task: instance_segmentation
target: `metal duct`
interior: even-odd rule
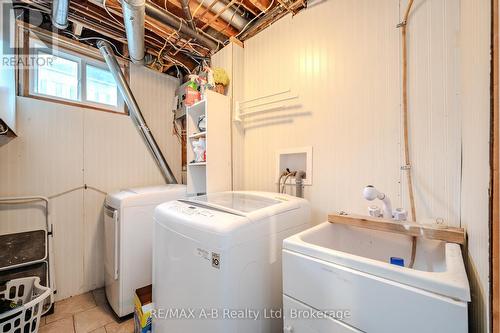
[[[111,72],[125,102],[128,107],[130,114],[132,120],[136,126],[144,142],[150,151],[162,174],[167,184],[177,184],[175,177],[159,148],[143,117],[139,107],[125,78],[118,63],[109,43],[101,40],[97,44],[97,45]]]
[[[189,0],[181,0],[182,8],[184,12],[186,19],[191,29],[193,29],[195,32],[196,30],[196,26],[193,20],[193,19],[190,8],[189,7]]]
[[[54,0],[52,4],[52,24],[57,28],[62,30],[67,28],[68,24],[68,16],[69,4],[69,0]]]
[[[144,30],[145,24],[145,0],[122,0],[121,3],[122,7],[124,24],[126,33],[130,59],[135,63],[142,63],[145,55],[145,34]]]
[[[211,50],[215,50],[218,48],[218,44],[209,38],[203,35],[192,29],[188,26],[186,24],[182,24],[179,18],[170,13],[165,11],[157,6],[147,2],[145,5],[146,9],[146,14],[151,17],[169,26],[176,30],[180,30],[180,33],[197,40],[198,42]]]
[[[247,25],[249,21],[242,17],[236,10],[228,6],[219,16],[220,18],[227,22],[234,27],[241,31]],[[215,14],[216,14],[223,10],[226,6],[228,5],[220,1],[219,1],[212,5],[210,10]]]

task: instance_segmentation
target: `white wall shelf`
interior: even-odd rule
[[[230,101],[229,97],[211,91],[207,91],[205,99],[187,108],[187,133],[189,139],[187,143],[187,159],[188,163],[187,176],[188,193],[192,195],[231,190],[232,189],[231,168],[231,130]],[[206,150],[206,161],[202,162],[195,162],[195,154],[193,150],[193,143],[202,138],[205,138]],[[198,126],[198,122],[201,116],[206,116],[206,130],[201,132]]]
[[[189,135],[189,138],[192,139],[196,139],[201,137],[205,137],[206,135],[206,131],[202,131],[204,132],[200,132]]]

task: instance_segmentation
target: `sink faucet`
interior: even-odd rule
[[[371,185],[367,185],[364,189],[363,191],[363,195],[366,200],[372,201],[376,199],[382,200],[383,204],[383,217],[387,219],[391,219],[393,218],[391,201],[390,200],[385,194],[378,191],[375,187]]]

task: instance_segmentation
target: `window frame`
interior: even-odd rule
[[[42,100],[96,110],[110,112],[125,115],[129,115],[126,106],[117,86],[117,106],[87,100],[87,65],[104,70],[109,71],[105,62],[83,54],[75,52],[63,47],[58,46],[58,50],[51,49],[53,55],[57,57],[78,63],[78,100],[69,99],[41,93],[37,92],[36,88],[38,71],[36,66],[28,68],[25,72],[27,77],[24,77],[23,81],[27,89],[24,90],[24,96]],[[48,53],[36,49],[36,45],[42,43],[28,35],[29,42],[24,45],[32,50],[36,50],[36,55],[39,53],[47,54]],[[129,74],[125,71],[126,76]],[[30,54],[32,57],[34,54]]]

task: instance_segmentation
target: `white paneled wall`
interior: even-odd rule
[[[106,192],[116,191],[122,188],[163,184],[163,178],[130,119],[126,116],[18,97],[18,123],[19,137],[0,148],[0,196],[29,195],[43,195],[48,196],[87,184]],[[58,291],[57,298],[61,299],[103,286],[103,231],[102,208],[104,194],[91,190],[79,190],[51,200],[51,218],[55,228],[55,253],[56,275]],[[149,125],[176,176],[180,181],[181,165],[181,149],[179,141],[172,133],[172,101],[179,82],[175,79],[152,71],[140,66],[131,65],[130,72],[131,87]],[[23,210],[0,206],[0,233],[5,233],[26,230],[43,222],[43,210],[36,206]]]
[[[315,205],[315,217],[317,221],[325,218],[329,210],[365,212],[367,204],[360,194],[365,184],[373,184],[389,194],[396,206],[406,206],[407,191],[400,168],[402,164],[400,37],[400,31],[396,28],[406,4],[396,0],[374,1],[338,1],[319,2],[300,15],[286,18],[245,43],[245,99],[289,88],[301,96],[296,104],[291,103],[289,109],[251,118],[245,125],[245,188],[275,189],[275,153],[278,149],[313,145],[313,186],[306,192]],[[455,226],[460,223],[460,144],[460,119],[456,99],[458,89],[456,85],[458,60],[456,56],[459,13],[459,3],[454,1],[429,1],[417,0],[410,21],[409,32],[411,143],[418,214],[419,218],[442,217]]]
[[[247,118],[243,126],[233,128],[233,166],[242,164],[234,174],[235,189],[275,190],[275,154],[278,149],[313,146],[313,186],[305,188],[306,197],[312,202],[314,222],[324,221],[328,212],[339,210],[366,214],[367,202],[362,198],[361,191],[366,184],[374,184],[391,197],[394,205],[409,209],[404,173],[399,169],[403,163],[402,146],[400,31],[396,28],[406,8],[407,0],[336,0],[310,2],[308,9],[293,17],[287,16],[245,43],[244,55],[238,54],[227,60],[228,47],[213,57],[216,63],[235,72],[235,64],[243,59],[243,76],[237,84],[244,93],[240,100],[250,99],[290,88],[300,98],[281,109]],[[470,275],[475,303],[471,309],[472,331],[482,332],[487,330],[488,293],[488,222],[487,213],[488,143],[489,1],[443,1],[415,0],[409,26],[409,93],[411,154],[418,216],[420,220],[441,217],[452,225],[467,227],[469,236]],[[482,213],[474,215],[473,207],[480,207]],[[235,150],[235,142],[242,143]]]
[[[467,229],[468,237],[468,252],[467,256],[469,267],[469,280],[472,287],[472,296],[474,304],[470,315],[474,320],[470,332],[487,332],[489,328],[489,277],[489,203],[490,167],[489,161],[490,119],[490,33],[491,3],[487,0],[461,0],[461,31],[460,40],[461,50],[460,54],[461,60],[461,86],[460,97],[462,117],[462,148],[463,154],[461,204],[461,214],[462,226]]]

